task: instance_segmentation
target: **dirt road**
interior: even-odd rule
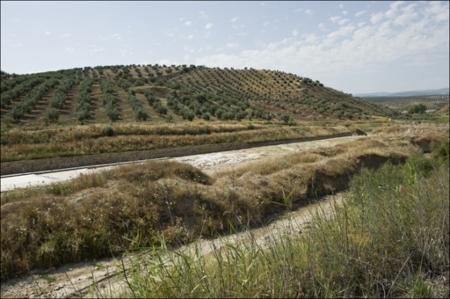
[[[193,155],[174,158],[167,158],[167,160],[173,160],[187,163],[207,171],[214,169],[217,170],[221,167],[236,165],[245,162],[284,154],[295,151],[304,151],[322,147],[328,147],[359,138],[365,138],[361,136],[349,136],[321,140],[283,144],[228,151],[205,154]],[[74,178],[80,175],[110,169],[124,164],[119,162],[117,165],[102,166],[94,168],[84,168],[32,174],[27,174],[16,176],[2,177],[0,181],[0,190],[3,192],[25,187],[46,185],[69,180]],[[141,164],[145,161],[138,161],[134,164]]]

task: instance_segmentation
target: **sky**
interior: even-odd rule
[[[297,2],[291,1],[255,2],[190,2],[65,2],[17,2],[1,1],[1,70],[20,74],[87,66],[127,64],[191,64],[224,67],[267,69],[285,71],[318,80],[328,86],[350,93],[385,91],[389,92],[449,87],[449,2],[403,1],[388,2],[366,1]]]

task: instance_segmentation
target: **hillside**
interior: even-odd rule
[[[24,75],[12,75],[2,72],[1,77],[1,122],[13,125],[32,125],[53,123],[62,124],[125,122],[143,121],[160,122],[176,122],[195,119],[214,120],[238,120],[245,119],[281,121],[285,123],[304,120],[337,119],[356,119],[367,118],[373,115],[389,115],[389,110],[354,98],[350,95],[325,86],[318,81],[278,71],[247,69],[242,70],[211,68],[200,66],[131,65],[127,66],[119,65],[115,66],[88,67]]]
[[[445,88],[436,89],[418,90],[409,91],[393,92],[375,92],[356,94],[356,96],[363,97],[410,97],[419,96],[440,95],[449,95],[449,88],[447,87]]]

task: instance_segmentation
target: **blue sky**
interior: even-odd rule
[[[281,70],[317,79],[329,86],[351,93],[424,89],[447,87],[449,80],[449,2],[378,2],[374,1],[342,2],[121,2],[15,2],[1,1],[1,68],[7,72],[26,73],[86,66],[122,64],[196,64],[225,67],[249,67]]]

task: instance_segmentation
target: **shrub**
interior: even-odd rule
[[[119,120],[120,116],[118,109],[119,101],[117,97],[114,93],[114,89],[113,89],[111,81],[105,80],[104,79],[101,83],[101,87],[103,94],[103,102],[105,106],[106,113],[112,122]]]
[[[147,113],[146,112],[142,110],[138,110],[136,113],[136,120],[141,121],[145,121],[149,118]]]
[[[438,141],[432,143],[432,153],[433,159],[439,163],[444,163],[444,162],[449,160],[449,138],[445,138]]]
[[[46,114],[45,118],[50,122],[53,123],[57,122],[59,118],[59,111],[57,109],[51,108]]]
[[[425,113],[426,109],[427,109],[425,105],[423,104],[417,104],[413,106],[407,111],[411,114],[421,114]]]
[[[105,126],[102,130],[102,135],[105,136],[114,136],[114,131],[112,127],[108,126],[106,128]]]
[[[130,93],[128,97],[128,99],[129,103],[133,110],[135,114],[135,119],[138,121],[144,121],[148,119],[149,118],[147,113],[145,111],[142,102],[137,99],[135,95],[132,94],[134,93]]]
[[[78,120],[82,123],[86,120],[90,118],[91,104],[91,98],[90,96],[91,86],[94,80],[90,79],[85,79],[80,85],[80,90],[78,95],[76,99],[77,106],[76,107],[76,112]]]
[[[154,108],[156,112],[162,115],[163,115],[167,114],[167,108],[162,105],[162,102],[149,92],[147,92],[146,91],[145,96],[149,104]]]
[[[281,121],[282,120],[284,124],[288,124],[291,119],[292,118],[288,115],[284,115],[281,117]]]
[[[187,120],[191,121],[193,120],[195,116],[193,112],[192,111],[188,109],[184,109],[182,112],[182,117]]]

